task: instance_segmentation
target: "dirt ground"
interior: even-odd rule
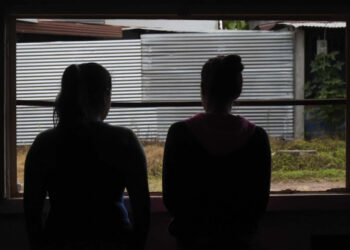
[[[338,189],[345,188],[345,181],[332,182],[324,181],[307,181],[303,182],[297,182],[277,183],[271,183],[271,191],[291,190],[294,191],[325,191],[331,189]]]

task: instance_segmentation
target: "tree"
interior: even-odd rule
[[[311,80],[305,83],[305,97],[308,98],[322,99],[337,98],[345,98],[345,83],[342,79],[341,74],[344,63],[337,60],[338,51],[334,51],[328,54],[322,53],[317,55],[311,63]],[[319,120],[323,124],[330,125],[333,129],[337,130],[343,129],[342,127],[345,122],[345,114],[344,107],[340,105],[328,105],[312,108],[309,112],[312,119]]]
[[[224,29],[233,30],[248,30],[249,28],[249,26],[247,22],[240,20],[224,20],[223,23]]]

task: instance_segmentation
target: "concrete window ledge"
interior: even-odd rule
[[[350,211],[350,193],[329,193],[325,194],[321,193],[314,194],[306,193],[300,193],[296,194],[271,194],[268,206],[268,213],[279,212],[294,212],[317,211]],[[14,199],[0,200],[0,214],[18,214],[23,213],[23,198],[18,198]],[[162,201],[162,195],[151,195],[151,207],[152,213],[157,213],[166,212],[166,209]],[[128,207],[128,198],[126,196],[125,202]],[[46,210],[48,207],[48,199],[46,206]]]

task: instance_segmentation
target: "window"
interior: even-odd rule
[[[133,38],[135,30],[128,30],[130,39],[106,40],[51,42],[48,37],[37,43],[21,42],[17,44],[16,90],[17,118],[16,124],[17,156],[17,168],[13,161],[10,165],[10,173],[16,173],[18,185],[14,187],[13,176],[11,184],[12,190],[20,191],[23,180],[23,163],[29,145],[38,132],[52,126],[52,103],[59,89],[59,80],[64,68],[71,63],[76,63],[88,60],[92,49],[94,61],[100,62],[113,74],[113,103],[107,122],[131,127],[142,141],[148,159],[150,191],[161,192],[161,166],[165,135],[168,127],[173,122],[184,119],[202,110],[199,95],[199,76],[200,68],[207,58],[223,53],[234,52],[242,56],[245,67],[244,75],[245,83],[242,96],[233,109],[233,113],[243,115],[264,128],[270,134],[273,156],[272,190],[324,191],[330,189],[346,187],[346,150],[345,134],[346,126],[344,114],[346,110],[345,83],[339,88],[340,94],[331,88],[328,94],[323,94],[322,90],[315,90],[306,97],[306,87],[315,85],[314,78],[308,65],[318,59],[306,54],[307,49],[298,47],[302,35],[311,43],[312,39],[293,30],[268,32],[246,31],[233,33],[227,32],[213,34],[193,33],[158,34],[146,34],[137,39]],[[337,55],[344,59],[345,28],[343,28],[343,49],[332,44],[333,48],[343,51]],[[345,82],[345,68],[338,65],[339,81]],[[85,51],[80,54],[73,48],[81,48],[83,43]],[[107,57],[103,54],[107,45],[110,52]],[[331,124],[324,124],[330,117],[334,118]],[[335,63],[339,63],[339,58],[334,54]],[[22,33],[18,38],[26,39]],[[286,28],[287,24],[277,24]],[[318,60],[329,60],[325,57]],[[232,44],[227,43],[234,40]]]

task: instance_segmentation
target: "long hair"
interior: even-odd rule
[[[65,126],[70,126],[84,123],[93,120],[106,109],[107,102],[107,98],[109,98],[111,93],[111,77],[109,72],[102,66],[96,63],[86,63],[82,64],[72,64],[66,68],[63,74],[61,84],[61,90],[56,99],[54,111],[54,123],[56,127],[59,124]]]

